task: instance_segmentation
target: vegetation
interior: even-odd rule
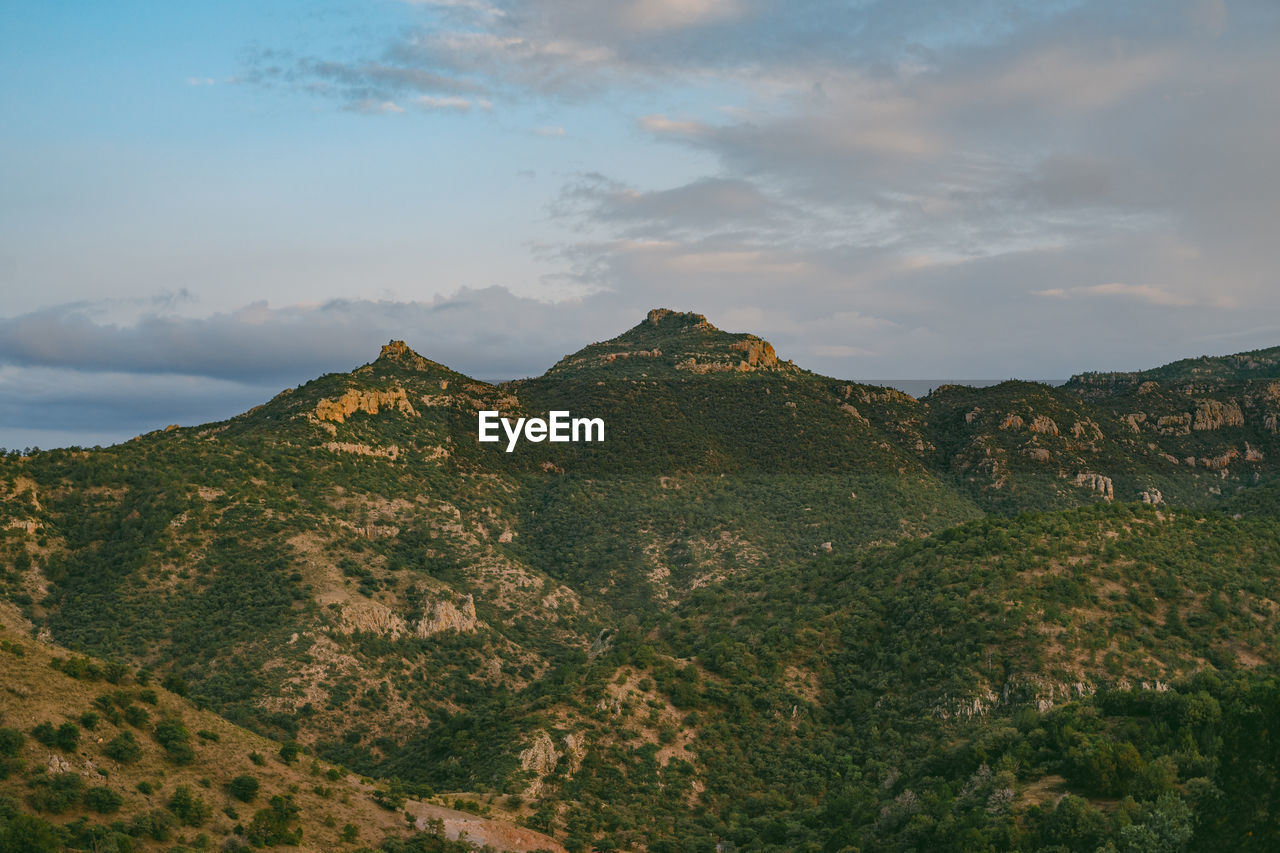
[[[16,626],[0,640],[0,849],[165,849],[196,844],[307,845],[319,849],[454,850],[439,832],[411,833],[402,814],[420,800],[549,833],[570,850],[1274,850],[1278,755],[1267,723],[1280,711],[1280,441],[1280,377],[1273,351],[1180,363],[1140,374],[1085,374],[1060,388],[1015,381],[984,389],[944,387],[925,399],[814,375],[777,358],[763,340],[719,331],[697,315],[657,312],[634,329],[565,358],[545,376],[498,386],[473,381],[396,344],[355,372],[321,377],[225,423],[161,432],[101,451],[58,450],[0,458],[0,623]],[[479,408],[521,417],[560,408],[606,420],[603,444],[521,443],[512,454],[474,440]]]

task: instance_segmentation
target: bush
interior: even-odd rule
[[[150,717],[149,713],[143,708],[136,705],[130,704],[124,710],[124,720],[133,726],[140,728],[146,725]]]
[[[140,745],[131,732],[125,731],[106,743],[103,751],[106,756],[122,764],[129,764],[135,762],[141,757],[142,751]]]
[[[165,750],[170,760],[178,764],[188,764],[195,759],[194,751],[190,745],[190,734],[180,720],[173,718],[168,718],[157,724],[154,733],[155,738]]]
[[[56,730],[52,724],[46,721],[34,727],[31,731],[32,736],[40,743],[46,746],[51,747],[55,746],[57,735]]]
[[[85,793],[83,798],[85,806],[101,814],[107,814],[117,812],[123,803],[123,797],[112,789],[102,786],[96,786],[88,789]]]
[[[173,813],[184,825],[193,826],[200,826],[208,820],[211,814],[211,809],[203,800],[194,794],[189,786],[178,786],[167,805]]]
[[[269,807],[262,809],[255,814],[247,830],[247,838],[256,846],[267,846],[297,844],[301,841],[302,832],[300,828],[291,829],[289,824],[296,821],[299,810],[290,797],[277,795],[271,798]]]
[[[292,764],[296,759],[299,753],[300,749],[299,745],[294,742],[289,742],[282,745],[279,751],[279,756],[282,761],[287,764]]]
[[[65,722],[58,727],[55,734],[55,743],[58,748],[64,751],[72,751],[77,747],[80,734],[79,728],[75,723],[69,722]]]
[[[28,796],[28,801],[33,808],[40,812],[48,812],[59,815],[78,802],[82,797],[85,786],[83,778],[75,771],[50,775],[40,773],[29,782],[33,792]]]
[[[248,775],[241,775],[234,778],[229,785],[229,793],[235,798],[243,802],[251,802],[256,796],[259,790],[259,782],[255,777]]]
[[[21,731],[13,728],[0,728],[0,757],[16,757],[20,749],[24,742],[25,738]]]

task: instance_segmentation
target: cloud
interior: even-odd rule
[[[1185,307],[1195,305],[1195,300],[1152,285],[1134,285],[1122,283],[1106,283],[1096,285],[1068,288],[1055,288],[1033,291],[1037,295],[1059,299],[1085,297],[1122,298],[1159,306]]]
[[[375,99],[362,99],[348,104],[344,107],[351,111],[366,114],[396,114],[403,113],[406,111],[393,101],[387,100],[380,101]]]
[[[492,103],[486,99],[470,99],[456,96],[440,97],[425,95],[415,97],[413,103],[419,107],[428,110],[438,110],[468,112],[474,107],[484,110],[492,110]]]

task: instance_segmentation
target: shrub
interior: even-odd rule
[[[56,730],[52,724],[46,721],[34,727],[31,731],[32,736],[40,743],[46,746],[51,747],[55,746],[57,735]]]
[[[55,733],[55,743],[58,748],[64,751],[71,751],[75,749],[78,744],[80,733],[79,727],[75,723],[69,722],[65,722],[58,727]]]
[[[297,844],[301,841],[302,832],[300,828],[291,829],[289,824],[296,820],[299,810],[290,797],[277,795],[272,797],[269,806],[255,813],[246,834],[251,843],[257,846],[267,846]]]
[[[96,786],[88,789],[84,794],[84,804],[89,808],[101,814],[107,814],[117,812],[123,803],[123,797],[117,792],[107,787],[101,786]]]
[[[85,786],[83,778],[75,771],[48,775],[41,773],[30,781],[32,792],[28,797],[28,801],[33,808],[40,812],[49,812],[55,814],[61,814],[80,800],[83,794]]]
[[[13,728],[0,728],[0,757],[16,757],[25,739],[21,731]]]
[[[255,777],[248,775],[240,775],[231,780],[228,787],[230,795],[243,802],[251,802],[257,795],[259,788],[259,782]]]
[[[178,764],[190,764],[194,759],[194,751],[190,745],[190,733],[179,719],[168,718],[155,725],[154,738],[161,744],[170,760]]]
[[[211,814],[211,809],[202,799],[194,794],[189,786],[182,785],[177,788],[169,801],[168,806],[173,813],[184,825],[193,826],[200,826],[208,820]]]
[[[135,762],[141,757],[142,751],[140,746],[132,732],[125,731],[106,743],[103,751],[106,756],[122,764],[129,764]]]

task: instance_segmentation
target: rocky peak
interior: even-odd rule
[[[754,335],[729,333],[714,327],[703,314],[660,308],[649,311],[644,321],[615,338],[590,345],[563,359],[548,372],[552,375],[604,368],[614,375],[650,376],[677,373],[695,374],[772,372],[795,373],[801,372],[792,362],[779,359],[770,343]]]
[[[705,315],[691,312],[680,312],[670,309],[659,308],[648,311],[647,322],[653,326],[665,326],[690,327],[715,331],[719,331],[707,321]]]

